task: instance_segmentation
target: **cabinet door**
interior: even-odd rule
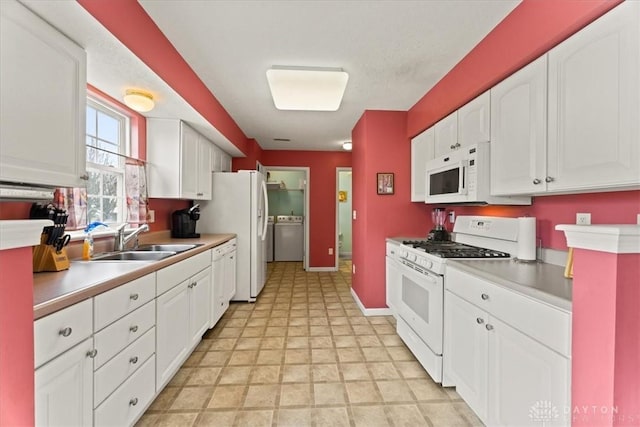
[[[211,268],[208,267],[190,279],[188,287],[189,291],[189,350],[195,347],[201,340],[203,334],[209,327],[211,312]]]
[[[434,157],[439,157],[459,147],[458,143],[457,126],[458,114],[457,116],[457,111],[451,114],[440,121],[434,126],[435,132],[435,140]]]
[[[397,316],[397,302],[398,302],[401,283],[401,274],[396,261],[389,257],[386,257],[386,304],[391,309],[394,316]]]
[[[226,304],[235,296],[236,292],[236,286],[237,278],[236,280],[237,266],[237,251],[235,250],[230,252],[225,255],[225,282],[224,280],[225,288],[225,302]]]
[[[156,381],[157,391],[161,390],[179,368],[188,355],[190,350],[189,315],[190,297],[188,285],[191,281],[185,281],[157,298],[156,307],[156,331],[157,335],[156,346]]]
[[[211,155],[212,145],[206,138],[199,136],[198,155],[198,179],[197,200],[211,200],[212,184],[212,153]]]
[[[199,142],[199,134],[188,126],[182,123],[181,128],[181,160],[180,164],[181,172],[181,197],[193,199],[197,198],[198,186],[198,164]]]
[[[547,87],[547,58],[545,54],[491,89],[491,195],[532,194],[545,191],[546,161]]]
[[[618,187],[640,184],[640,76],[640,2],[630,1],[621,4],[602,17],[568,39],[549,52],[549,149],[548,162],[549,190],[585,190],[597,188]]]
[[[225,309],[224,301],[225,297],[225,277],[224,273],[225,267],[225,261],[223,257],[212,260],[212,291],[211,304],[212,302],[211,312],[212,316],[210,324],[210,328],[214,326],[220,319],[224,313]]]
[[[569,425],[571,420],[566,418],[565,409],[570,407],[570,360],[564,357],[495,318],[490,318],[487,325],[492,328],[489,332],[489,370],[490,380],[488,425],[503,426],[513,426],[540,425],[542,421],[546,426]]]
[[[486,423],[488,394],[488,339],[486,327],[488,320],[488,314],[450,292],[445,291],[445,323],[443,361],[443,381],[456,386],[456,391],[484,422]]]
[[[425,202],[425,190],[426,162],[434,158],[434,138],[435,132],[433,126],[411,140],[411,202]]]
[[[231,156],[224,152],[221,152],[221,171],[226,172],[231,172],[232,170],[232,160]]]
[[[221,162],[222,160],[222,150],[220,149],[215,145],[213,145],[212,150],[212,170],[215,172],[221,172],[222,170]]]
[[[462,147],[474,144],[490,141],[490,92],[488,91],[461,107],[458,111],[458,119],[457,121],[458,127],[457,133],[458,141]]]
[[[41,367],[35,371],[35,425],[40,426],[87,426],[92,425],[93,419],[93,359],[88,355],[93,349],[93,339],[89,338]]]
[[[84,50],[17,2],[1,1],[0,41],[0,97],[2,116],[0,162],[0,181],[10,181],[55,186],[76,187],[87,186],[82,177],[86,175],[85,156],[86,56]]]

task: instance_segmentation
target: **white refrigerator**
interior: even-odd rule
[[[197,225],[199,233],[237,233],[237,289],[233,300],[254,302],[265,285],[267,268],[266,259],[266,240],[268,205],[267,191],[264,177],[260,172],[253,170],[242,170],[234,173],[226,172],[213,172],[212,177],[212,200],[200,202],[200,218]]]

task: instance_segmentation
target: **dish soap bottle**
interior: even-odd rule
[[[88,225],[84,230],[86,234],[83,244],[82,253],[82,260],[89,260],[93,257],[94,251],[94,242],[93,237],[91,233],[93,230],[99,226],[109,227],[105,224],[100,222],[93,222]]]

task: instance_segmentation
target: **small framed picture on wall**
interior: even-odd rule
[[[377,195],[390,195],[394,194],[394,173],[377,173]]]

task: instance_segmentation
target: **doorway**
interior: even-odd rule
[[[301,259],[304,270],[308,270],[308,261],[309,223],[308,219],[309,205],[309,167],[293,167],[265,166],[264,170],[267,180],[267,192],[269,203],[269,211],[267,214],[276,218],[281,215],[302,217],[303,238]],[[278,251],[277,246],[278,240],[275,235],[278,231],[277,221],[274,225],[274,259],[277,260],[276,255]],[[282,235],[290,236],[296,234],[289,231]],[[287,248],[291,251],[291,246]]]
[[[339,268],[339,260],[350,260],[352,256],[352,200],[353,196],[352,191],[352,168],[340,167],[336,169],[336,187],[337,192],[336,205],[336,268]]]

